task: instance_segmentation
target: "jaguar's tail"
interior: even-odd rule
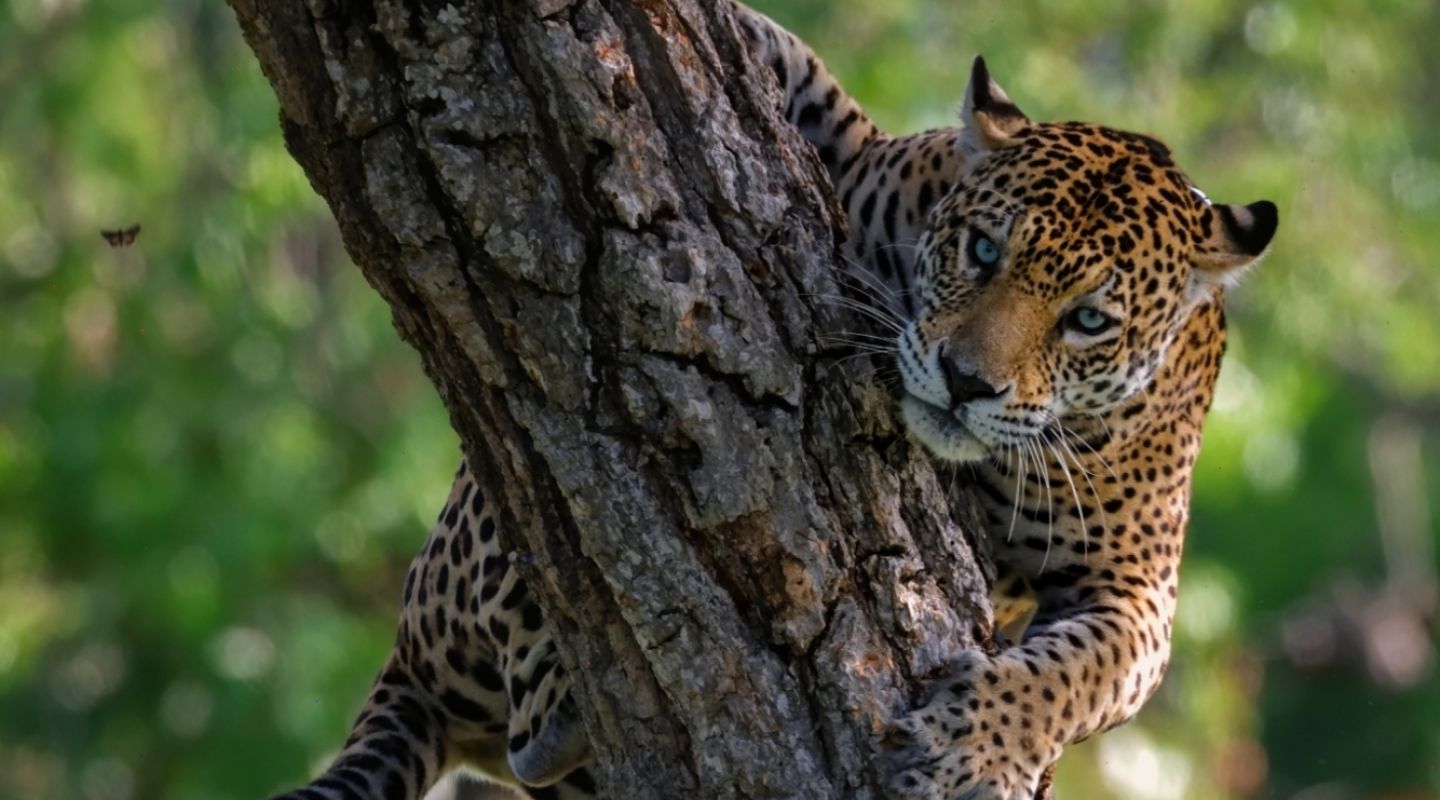
[[[271,800],[419,800],[441,776],[447,759],[444,713],[420,687],[413,674],[392,655],[376,683],[340,754],[324,774],[304,787],[276,797]]]

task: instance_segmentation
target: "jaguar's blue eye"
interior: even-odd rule
[[[1068,315],[1067,320],[1069,327],[1087,335],[1096,335],[1106,330],[1115,323],[1113,319],[1097,309],[1088,306],[1077,308]]]
[[[996,265],[1000,258],[999,246],[990,238],[976,231],[971,234],[969,243],[968,254],[971,261],[982,267],[992,267]]]

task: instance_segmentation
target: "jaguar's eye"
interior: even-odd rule
[[[968,250],[968,256],[972,262],[983,267],[994,267],[1000,259],[1000,250],[998,244],[988,237],[976,231],[971,233]]]
[[[1089,336],[1094,336],[1104,332],[1115,324],[1115,320],[1099,310],[1092,307],[1085,306],[1076,309],[1068,314],[1066,320],[1067,326],[1076,331]]]

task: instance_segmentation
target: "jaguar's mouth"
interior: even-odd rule
[[[936,456],[948,461],[967,462],[980,460],[986,457],[988,448],[953,410],[937,406],[907,392],[901,401],[902,416],[910,433]]]

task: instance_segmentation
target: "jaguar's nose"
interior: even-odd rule
[[[996,398],[1003,392],[975,374],[960,366],[952,354],[942,347],[939,357],[939,362],[950,398],[952,409],[975,400]]]

